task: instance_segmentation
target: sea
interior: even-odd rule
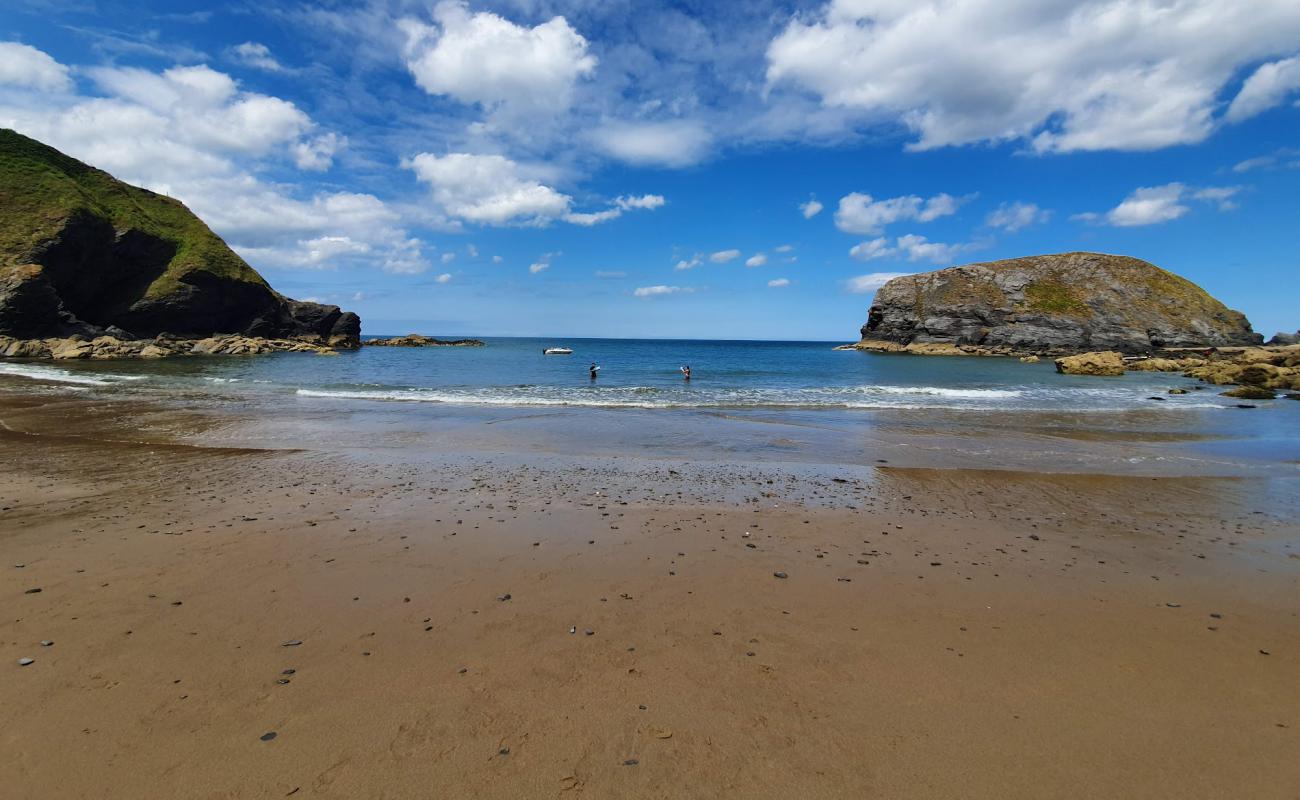
[[[568,338],[486,338],[484,347],[364,348],[332,357],[293,353],[243,357],[194,357],[154,361],[42,362],[0,361],[0,390],[43,391],[50,399],[94,397],[202,415],[211,421],[187,435],[200,443],[243,446],[375,449],[416,457],[422,452],[460,450],[699,460],[774,461],[1146,475],[1300,476],[1300,402],[1287,399],[1245,402],[1221,396],[1220,389],[1174,374],[1136,372],[1113,378],[1060,375],[1049,359],[1029,365],[1013,358],[913,356],[834,349],[838,342],[735,341]],[[140,436],[153,436],[152,422],[166,415],[141,415]],[[571,347],[573,355],[543,355],[548,347]],[[682,366],[690,366],[693,380],[683,380]],[[592,363],[601,367],[595,380],[588,375]]]

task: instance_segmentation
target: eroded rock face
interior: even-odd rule
[[[1192,283],[1144,261],[1128,257],[1082,252],[1039,256],[975,264],[895,278],[879,289],[861,332],[865,348],[879,341],[905,345],[930,343],[981,347],[993,350],[1047,354],[1108,350],[1124,353],[1143,353],[1162,348],[1252,345],[1263,341],[1242,314],[1229,309]]]
[[[372,339],[363,343],[368,346],[413,347],[445,346],[474,347],[484,346],[484,341],[473,339],[443,340],[414,333],[399,337]]]

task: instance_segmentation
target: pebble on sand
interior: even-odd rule
[[[18,659],[18,664],[21,666],[27,666],[34,663],[34,659],[26,657]]]
[[[293,639],[284,642],[280,645],[283,647],[292,647],[301,645],[303,643],[301,640]]]
[[[273,731],[262,734],[259,738],[262,741],[266,742],[274,740],[277,736],[277,733]]]
[[[773,573],[774,577],[780,579],[784,579],[788,578],[788,574],[783,571],[777,571]]]

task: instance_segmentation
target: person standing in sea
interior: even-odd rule
[[[590,374],[590,378],[593,382],[597,379],[597,375],[601,368],[601,367],[594,362],[592,362],[589,368]]]

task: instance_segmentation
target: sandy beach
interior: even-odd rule
[[[316,449],[267,451],[192,446],[171,435],[198,422],[177,413],[147,437],[114,410],[9,394],[3,405],[0,535],[5,680],[0,682],[0,786],[25,797],[1082,797],[1296,797],[1300,790],[1300,656],[1300,530],[1276,493],[1256,480],[1057,476],[990,470],[831,467],[445,453],[415,462]],[[80,415],[94,416],[96,435],[68,423]]]

